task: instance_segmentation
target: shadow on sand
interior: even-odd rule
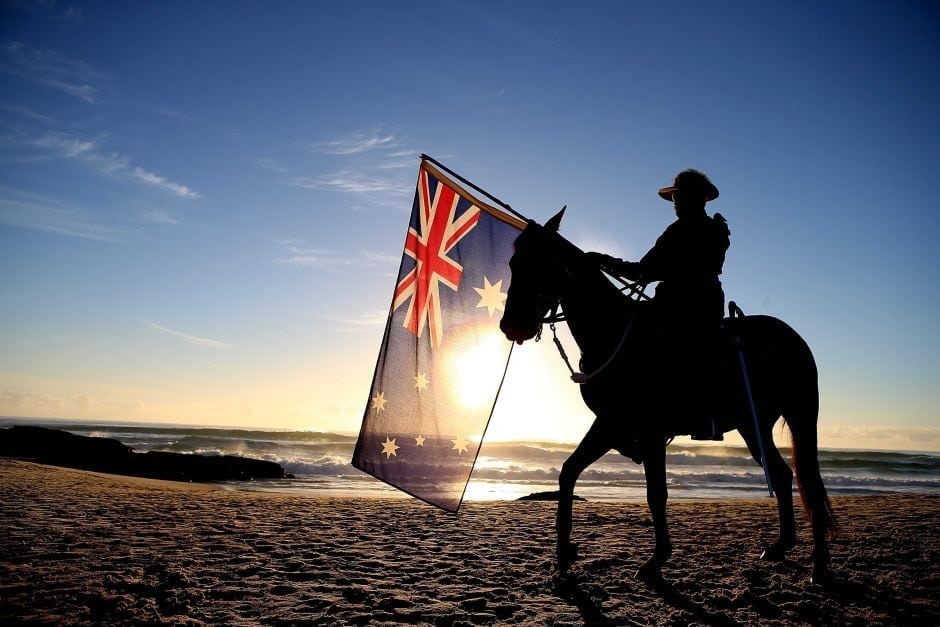
[[[561,598],[577,607],[585,624],[598,625],[643,625],[647,623],[619,616],[614,620],[607,616],[601,607],[602,599],[608,595],[603,590],[582,576],[571,573],[566,576],[556,576],[554,580],[554,591]],[[687,613],[689,622],[713,625],[731,626],[740,624],[726,615],[708,610],[681,592],[671,583],[662,578],[660,573],[637,580],[641,585],[645,584],[666,603],[677,609]]]

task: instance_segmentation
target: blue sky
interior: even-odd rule
[[[70,3],[4,3],[0,32],[0,414],[357,431],[401,252],[420,152],[431,154],[537,220],[568,204],[563,232],[580,245],[632,258],[642,255],[673,217],[654,191],[690,165],[707,171],[722,191],[711,209],[728,217],[733,237],[723,276],[726,293],[748,312],[774,314],[794,326],[814,348],[820,371],[822,440],[827,445],[940,449],[938,334],[938,204],[931,190],[937,164],[940,14],[932,3],[563,3]],[[517,349],[493,424],[494,435],[577,440],[590,419],[548,345]],[[531,416],[552,413],[549,429]]]

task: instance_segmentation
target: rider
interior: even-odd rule
[[[659,196],[673,203],[677,218],[657,240],[652,249],[638,262],[625,261],[602,253],[588,253],[591,259],[611,275],[624,277],[642,283],[658,281],[652,308],[663,332],[667,367],[689,394],[694,405],[705,406],[708,417],[703,426],[701,419],[678,431],[691,431],[695,439],[721,439],[721,429],[715,424],[710,407],[714,368],[707,363],[716,351],[718,330],[724,312],[724,295],[719,277],[730,242],[730,231],[724,218],[717,213],[710,217],[705,210],[706,203],[717,198],[720,192],[704,173],[693,169],[681,171],[675,178],[673,185],[659,190]]]

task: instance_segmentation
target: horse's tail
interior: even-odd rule
[[[792,453],[799,492],[803,506],[811,522],[814,535],[817,539],[833,538],[837,531],[837,525],[831,503],[821,476],[818,455],[817,424],[819,402],[817,378],[813,375],[810,395],[804,399],[799,411],[786,415],[791,437]],[[815,376],[815,365],[812,369]]]

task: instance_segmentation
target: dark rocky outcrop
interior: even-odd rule
[[[272,462],[232,456],[212,456],[166,452],[138,453],[115,439],[81,436],[60,430],[30,426],[15,426],[0,430],[0,456],[16,457],[53,465],[118,474],[168,480],[202,482],[215,481],[291,478],[280,465]]]
[[[523,501],[558,501],[559,497],[559,491],[546,491],[542,492],[538,492],[520,497],[516,500]],[[577,495],[573,495],[573,501],[587,501],[584,498]]]

